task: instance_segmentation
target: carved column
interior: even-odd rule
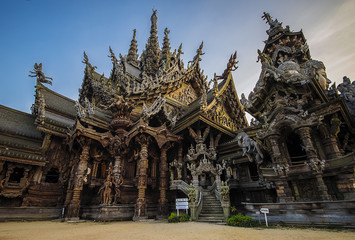
[[[280,147],[280,136],[278,135],[272,135],[267,137],[268,141],[269,140],[271,146],[272,152],[271,151],[272,160],[274,164],[281,163],[283,162],[283,158],[282,153]]]
[[[160,182],[159,186],[160,194],[159,203],[158,214],[159,214],[158,218],[166,218],[168,215],[168,201],[166,197],[166,192],[168,188],[168,178],[167,174],[168,172],[167,153],[167,148],[163,148],[161,149],[160,166]]]
[[[315,166],[315,169],[318,191],[320,195],[322,200],[330,200],[331,198],[328,192],[327,186],[325,184],[323,180],[320,167],[317,167],[320,162],[318,158],[316,149],[314,148],[313,143],[311,137],[311,128],[309,127],[302,127],[298,129],[297,128],[296,132],[300,137],[302,142],[305,147],[306,152],[308,160],[311,166]]]
[[[144,135],[142,135],[137,139],[141,146],[140,159],[138,165],[138,196],[136,204],[134,220],[146,219],[148,217],[147,214],[146,197],[147,179],[148,157],[148,139],[149,138]]]
[[[68,207],[68,210],[66,218],[68,220],[79,220],[79,215],[81,199],[81,193],[83,189],[85,171],[87,170],[87,166],[89,158],[90,143],[89,139],[88,141],[85,141],[85,143],[82,147],[82,152],[80,156],[80,161],[79,161],[75,177],[74,184],[74,188],[72,194],[72,198]]]
[[[115,154],[115,161],[113,169],[113,174],[116,178],[120,176],[117,175],[121,175],[121,156],[119,154],[121,153],[119,152],[118,151],[116,156]]]
[[[320,132],[321,130],[322,140],[323,144],[325,153],[328,159],[331,159],[341,157],[341,153],[338,146],[337,140],[337,136],[334,134],[330,134],[328,128],[325,124],[321,124],[323,125],[320,125]]]
[[[296,132],[299,136],[303,144],[304,145],[308,160],[315,159],[319,160],[318,159],[317,152],[315,148],[314,147],[311,137],[311,128],[309,127],[301,127],[296,130]]]
[[[317,185],[318,191],[322,200],[325,201],[329,201],[331,200],[331,196],[328,194],[328,190],[326,185],[325,184],[323,179],[322,174],[321,175],[320,173],[316,175]]]
[[[178,150],[178,163],[182,164],[180,166],[184,165],[183,164],[183,148],[181,144],[180,143]],[[181,180],[182,178],[182,167],[178,168],[177,167],[177,171],[178,177],[177,175],[178,180]]]

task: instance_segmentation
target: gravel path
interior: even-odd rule
[[[187,240],[192,239],[197,240],[201,239],[206,240],[210,239],[217,240],[257,240],[261,239],[284,240],[319,240],[323,239],[330,240],[355,240],[355,231],[334,231],[315,229],[269,229],[259,228],[255,229],[234,227],[229,226],[195,222],[171,224],[153,221],[145,222],[119,222],[101,223],[93,222],[73,223],[59,222],[39,221],[37,222],[4,222],[0,223],[0,240],[92,240],[127,240],[131,239],[140,240]]]

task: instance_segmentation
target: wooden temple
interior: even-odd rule
[[[274,221],[306,222],[305,216],[321,219],[323,214],[315,205],[332,209],[335,205],[341,210],[332,212],[331,221],[340,223],[343,212],[343,223],[354,222],[355,196],[354,180],[355,118],[355,85],[347,78],[337,87],[327,79],[324,64],[311,58],[303,32],[293,32],[266,13],[262,16],[270,26],[264,50],[258,52],[262,67],[260,77],[249,97],[238,97],[232,75],[237,68],[237,52],[232,54],[223,73],[208,81],[200,66],[204,43],[198,48],[195,56],[186,66],[182,60],[182,44],[177,50],[171,51],[168,28],[164,32],[163,47],[159,47],[157,32],[157,14],[152,11],[150,36],[139,59],[135,29],[128,53],[117,58],[111,47],[109,52],[113,67],[109,77],[99,74],[84,51],[84,77],[77,102],[49,89],[45,84],[51,84],[52,79],[44,75],[41,64],[35,64],[33,75],[37,80],[32,115],[0,105],[0,211],[3,219],[41,219],[62,218],[72,222],[80,219],[109,220],[141,220],[151,218],[165,219],[175,208],[175,198],[188,198],[192,220],[205,221],[225,221],[230,214],[230,206],[251,216],[262,206],[274,209]],[[296,220],[289,220],[287,210],[298,214]],[[254,117],[249,126],[245,114],[245,110]]]

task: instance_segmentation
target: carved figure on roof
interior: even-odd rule
[[[338,91],[341,92],[340,96],[343,97],[350,112],[354,119],[355,115],[355,81],[354,81],[351,83],[350,79],[348,77],[344,76],[343,79],[343,83],[339,84],[337,87]]]
[[[45,75],[42,71],[42,63],[37,64],[36,62],[34,65],[34,71],[30,71],[31,74],[35,74],[33,75],[28,75],[31,77],[37,77],[37,79],[39,82],[48,84],[52,85],[52,81],[50,80],[54,80],[50,77],[45,76]]]
[[[248,104],[248,100],[246,98],[244,93],[242,93],[241,96],[240,102],[244,108],[247,108]]]
[[[350,102],[353,104],[355,104],[355,80],[352,84],[351,81],[347,76],[344,76],[343,79],[343,83],[339,84],[337,87],[338,91],[342,92],[341,93],[340,96],[342,96],[345,100]]]
[[[84,50],[84,58],[82,62],[83,63],[87,65],[90,69],[91,72],[95,70],[97,67],[96,66],[92,66],[89,61],[89,60],[87,55]]]
[[[261,61],[262,65],[264,63],[266,63],[271,65],[272,64],[272,60],[269,55],[266,54],[261,52],[262,51],[258,49],[257,51],[258,55],[257,61],[255,62],[257,62]]]
[[[203,48],[203,40],[199,47],[196,51],[196,55],[194,57],[192,61],[189,61],[190,64],[191,62],[195,64],[196,63],[201,61],[201,59],[202,61],[201,56],[205,54],[205,52],[204,54],[202,50]]]
[[[231,55],[229,60],[227,64],[227,68],[226,68],[221,76],[218,76],[218,79],[226,79],[228,76],[230,72],[235,71],[238,67],[237,65],[239,61],[236,61],[237,57],[237,53],[235,50],[234,54]]]
[[[183,52],[182,51],[182,43],[181,43],[178,49],[177,59],[180,59],[181,55],[185,53]]]

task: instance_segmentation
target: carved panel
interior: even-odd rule
[[[185,85],[176,91],[169,94],[168,97],[170,97],[177,100],[178,101],[187,105],[197,99],[197,96],[194,90],[191,85]]]

